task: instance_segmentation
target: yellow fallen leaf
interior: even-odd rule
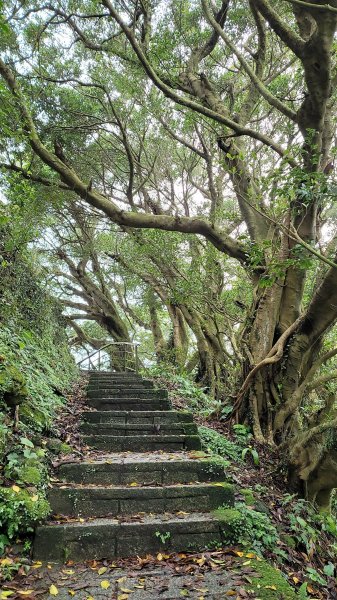
[[[226,596],[236,596],[236,592],[233,590],[229,590],[226,592]]]
[[[124,594],[124,593],[122,594],[117,596],[117,600],[128,600],[128,594]]]
[[[300,579],[295,576],[293,576],[292,579],[296,585],[297,584],[300,582]]]
[[[30,496],[32,497],[30,498],[32,502],[36,502],[38,499],[38,495],[32,495],[34,496]]]
[[[71,596],[75,596],[75,594],[76,592],[72,590],[68,590],[68,594]]]
[[[17,590],[17,594],[18,592],[19,594],[24,596],[26,595],[30,595],[35,591],[31,589],[32,590]]]
[[[42,566],[42,562],[40,561],[35,561],[37,562],[33,563],[32,567],[33,569],[37,569],[41,567]]]
[[[244,556],[244,553],[240,551],[235,551],[235,554],[240,557]]]
[[[82,523],[86,522],[85,521],[85,519],[83,518],[79,518],[79,522]]]
[[[9,590],[5,590],[1,592],[0,598],[4,600],[5,599],[14,594],[14,592]]]
[[[124,582],[126,579],[125,575],[124,577],[121,577],[117,579],[117,582],[120,583]]]
[[[244,562],[243,561],[242,566],[246,566],[250,564],[252,562],[249,560]]]
[[[88,596],[86,600],[93,600],[95,599],[91,596]]]
[[[277,590],[277,587],[274,585],[267,585],[263,587],[265,587],[265,589]]]
[[[53,584],[52,584],[49,589],[49,593],[54,596],[58,595],[58,591],[57,587]]]
[[[100,575],[104,574],[107,570],[107,567],[102,567],[98,570],[98,574]]]
[[[156,558],[157,558],[158,561],[162,561],[163,559],[163,555],[160,553],[158,553]]]
[[[1,565],[4,566],[13,564],[13,559],[6,557],[8,558],[1,559],[0,562]]]
[[[138,589],[144,589],[144,585],[135,585],[134,587]]]
[[[70,575],[74,574],[74,570],[69,569],[66,569],[62,570],[62,573],[69,575]]]
[[[15,485],[14,486],[13,484],[12,489],[14,492],[19,493],[21,490],[19,486]]]
[[[100,583],[102,589],[108,589],[110,586],[110,582],[106,580],[101,581],[101,585]]]
[[[244,556],[247,558],[253,559],[257,556],[253,553],[248,553]]]
[[[130,485],[130,487],[135,487],[139,485],[137,482],[132,482],[128,485]]]
[[[121,587],[120,590],[121,591],[126,594],[129,594],[133,592],[133,590]]]

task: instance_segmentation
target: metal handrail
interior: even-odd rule
[[[101,352],[107,348],[113,346],[117,346],[124,347],[124,359],[123,363],[124,369],[121,369],[121,371],[134,371],[138,374],[139,364],[138,346],[141,345],[137,342],[109,342],[103,346],[77,362],[78,367],[88,360],[89,366],[88,370],[96,370],[100,371],[102,366],[106,366],[101,361]],[[130,348],[129,354],[132,354],[132,362],[135,365],[127,366],[127,350],[128,345]],[[92,359],[97,356],[98,360],[96,364]],[[109,363],[111,359],[110,357]]]

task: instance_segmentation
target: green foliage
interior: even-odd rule
[[[242,449],[237,445],[232,442],[225,437],[214,430],[204,426],[199,426],[198,431],[202,442],[202,446],[209,451],[213,453],[225,457],[240,463],[241,459]]]
[[[152,378],[160,384],[164,385],[168,384],[170,396],[171,400],[180,399],[184,400],[186,408],[197,414],[206,418],[219,410],[220,403],[205,393],[203,388],[201,388],[194,383],[191,377],[185,374],[176,374],[174,366],[164,365],[160,364],[152,366],[145,371],[145,376]]]
[[[13,488],[0,488],[0,523],[2,528],[6,533],[8,540],[12,540],[19,533],[26,533],[31,532],[36,524],[47,517],[50,512],[50,507],[48,502],[42,492],[30,494],[27,490],[18,488],[14,485]]]
[[[21,404],[28,395],[25,378],[15,366],[2,363],[0,366],[0,397],[10,406]]]
[[[237,502],[234,508],[223,507],[214,511],[215,516],[223,523],[223,535],[227,544],[238,544],[261,555],[268,550],[274,551],[279,537],[278,533],[275,527],[272,523],[268,515],[257,511],[243,503]]]

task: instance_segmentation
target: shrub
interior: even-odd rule
[[[224,524],[224,529],[223,533],[225,543],[230,544],[238,544],[256,552],[261,555],[267,550],[275,551],[275,548],[279,539],[278,532],[268,516],[249,507],[244,503],[237,502],[234,508],[223,507],[214,511],[215,516]]]
[[[46,518],[50,512],[50,507],[43,492],[31,494],[26,490],[15,485],[10,488],[0,488],[0,524],[8,539],[9,540],[13,539],[19,533],[25,533],[32,532],[36,524]]]
[[[198,429],[202,444],[205,449],[210,451],[223,457],[227,457],[239,463],[241,460],[242,449],[236,444],[232,442],[216,431],[204,426],[200,426]]]

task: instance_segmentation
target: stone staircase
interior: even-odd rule
[[[196,550],[218,547],[221,543],[223,527],[211,513],[222,504],[233,505],[234,495],[232,486],[226,482],[223,467],[210,459],[198,458],[198,454],[192,454],[202,448],[191,413],[172,410],[166,390],[155,390],[152,383],[135,374],[100,372],[90,374],[87,391],[88,405],[97,410],[83,413],[80,427],[84,444],[99,451],[94,458],[60,465],[57,480],[50,491],[49,499],[55,519],[37,528],[33,549],[34,559],[56,561],[110,558],[165,552]],[[58,515],[66,516],[61,524],[56,521]]]

